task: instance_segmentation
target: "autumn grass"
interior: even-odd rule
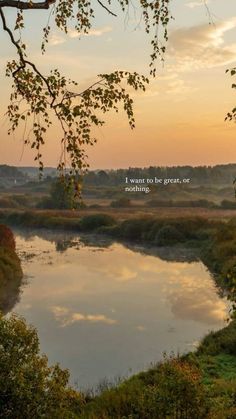
[[[204,338],[197,352],[187,354],[180,357],[164,356],[163,360],[144,372],[137,374],[113,387],[106,388],[98,395],[85,395],[85,402],[79,415],[80,419],[114,418],[127,419],[131,418],[138,419],[168,419],[177,418],[186,419],[190,418],[203,419],[232,419],[236,417],[236,348],[236,322],[234,321],[220,331],[212,333]]]

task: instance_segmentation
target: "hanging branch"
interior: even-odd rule
[[[76,185],[76,180],[80,174],[87,170],[88,166],[85,148],[89,145],[94,145],[97,140],[92,136],[93,127],[104,125],[105,121],[101,115],[113,110],[117,113],[122,107],[127,116],[130,127],[133,129],[135,125],[133,106],[133,101],[127,91],[126,87],[131,87],[135,90],[145,90],[145,86],[148,82],[147,77],[140,75],[136,72],[132,73],[118,70],[109,74],[98,75],[98,80],[82,92],[78,92],[78,83],[61,75],[58,69],[52,69],[48,75],[44,75],[34,63],[28,59],[25,45],[21,40],[16,40],[14,34],[15,30],[22,30],[24,26],[23,11],[54,8],[53,14],[57,27],[67,33],[69,23],[73,23],[79,34],[88,33],[92,26],[92,22],[95,16],[90,0],[47,0],[42,2],[6,0],[0,2],[0,14],[3,30],[8,34],[10,41],[16,49],[18,58],[7,63],[6,76],[13,79],[12,91],[7,111],[7,116],[10,123],[9,134],[15,131],[22,121],[25,125],[24,143],[36,151],[35,160],[39,165],[40,172],[43,172],[43,159],[41,150],[46,140],[46,134],[52,123],[52,118],[56,117],[63,135],[59,139],[62,145],[62,151],[58,167],[61,176],[65,178],[65,168],[70,165],[70,178]],[[150,74],[155,76],[155,62],[158,56],[162,56],[166,49],[159,41],[156,28],[163,27],[162,39],[167,40],[167,26],[170,18],[169,9],[169,0],[152,1],[140,0],[140,7],[144,22],[146,33],[150,34],[154,29],[154,35],[151,41],[152,49],[150,68]],[[5,7],[17,8],[17,16],[14,30],[8,26],[4,12]],[[107,6],[104,2],[97,0],[97,4],[107,13],[113,17],[117,16],[110,8],[110,0]],[[44,52],[51,29],[48,22],[44,30],[42,52]],[[124,13],[131,0],[116,0]]]

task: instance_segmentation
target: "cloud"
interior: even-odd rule
[[[210,0],[209,1],[205,0],[207,1],[201,0],[197,0],[199,1],[191,1],[187,3],[186,2],[186,6],[192,9],[200,6],[205,6],[205,5],[210,3]]]
[[[106,33],[108,33],[112,31],[112,27],[110,26],[106,26],[98,29],[91,29],[88,33],[84,34],[82,34],[75,30],[69,30],[68,33],[69,37],[72,38],[76,38],[81,36],[94,37],[99,37]]]
[[[50,36],[49,44],[53,46],[59,45],[64,43],[66,40],[64,36],[56,34],[57,33],[52,33],[51,38]]]
[[[227,310],[224,301],[218,300],[218,301],[210,295],[208,299],[207,296],[203,296],[202,300],[197,301],[195,297],[194,292],[190,292],[184,296],[177,293],[170,298],[172,311],[177,318],[185,319],[188,318],[195,321],[211,325],[222,323],[227,319]]]
[[[174,289],[174,283],[176,282],[176,278],[172,278],[173,290],[170,290],[167,299],[171,306],[171,310],[176,317],[182,319],[189,319],[198,322],[210,325],[216,325],[225,321],[228,315],[228,307],[226,304],[225,300],[219,298],[216,292],[214,292],[215,288],[214,283],[206,285],[204,281],[200,281],[194,276],[187,276],[182,278],[182,283],[180,289]]]
[[[168,97],[169,101],[169,95],[172,95],[172,100],[180,101],[185,99],[188,94],[196,91],[197,89],[193,84],[188,81],[184,80],[178,73],[172,72],[168,72],[164,75],[158,76],[156,80],[151,83],[145,94],[145,98],[151,98],[157,96]]]
[[[52,33],[50,39],[49,43],[53,46],[65,43],[68,38],[68,37],[72,39],[79,38],[82,36],[89,37],[99,37],[103,35],[112,31],[112,27],[110,26],[105,26],[100,28],[94,29],[92,29],[85,34],[82,34],[76,30],[68,30],[68,34],[67,35],[63,35],[55,33]]]
[[[236,28],[236,19],[235,17],[228,20],[212,25],[207,24],[186,28],[177,29],[170,34],[169,43],[169,54],[174,58],[177,63],[174,71],[193,70],[201,68],[211,68],[230,64],[236,60],[236,44],[226,44],[224,37],[227,32]]]
[[[59,322],[61,327],[65,327],[74,323],[79,322],[101,323],[107,324],[110,325],[115,324],[118,322],[116,320],[109,318],[102,314],[83,314],[78,312],[74,312],[65,307],[59,306],[52,306],[51,310],[57,322],[58,321]]]

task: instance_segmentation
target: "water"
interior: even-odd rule
[[[16,231],[17,251],[22,260],[25,279],[20,298],[13,311],[23,316],[38,329],[42,352],[46,353],[51,363],[59,362],[61,366],[70,370],[72,383],[77,382],[79,386],[84,388],[94,386],[105,377],[111,379],[129,374],[147,368],[151,362],[155,362],[161,359],[164,351],[180,353],[194,349],[201,338],[211,330],[217,330],[224,326],[228,311],[226,300],[220,296],[205,266],[191,255],[187,255],[183,252],[174,255],[173,250],[163,249],[155,256],[151,250],[146,252],[141,248],[132,248],[104,239],[88,236],[80,237],[61,233],[45,232],[25,233]]]

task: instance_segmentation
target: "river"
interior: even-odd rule
[[[12,310],[21,315],[38,330],[42,352],[47,354],[50,363],[60,362],[61,366],[70,370],[72,383],[77,383],[80,388],[92,388],[104,379],[113,380],[137,372],[162,359],[164,352],[182,353],[196,348],[200,339],[211,330],[217,330],[224,326],[228,311],[228,301],[220,295],[206,267],[192,254],[182,249],[177,253],[172,249],[145,249],[140,246],[127,246],[101,237],[37,231],[30,233],[26,231],[15,231],[17,252],[21,259],[25,277],[18,302]]]

